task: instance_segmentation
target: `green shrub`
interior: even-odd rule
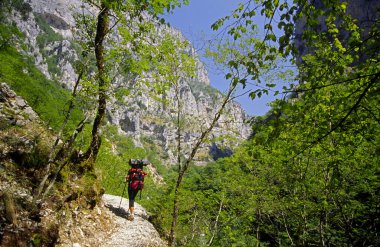
[[[0,50],[6,49],[12,45],[14,39],[22,38],[24,36],[22,32],[19,31],[15,23],[4,23],[0,22]]]

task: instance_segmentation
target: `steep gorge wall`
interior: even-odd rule
[[[36,66],[49,78],[60,81],[68,89],[72,88],[77,77],[74,67],[74,63],[79,57],[74,47],[73,34],[75,23],[73,16],[73,11],[89,11],[96,14],[95,10],[83,5],[81,1],[73,0],[69,4],[62,0],[47,1],[39,0],[28,0],[33,11],[26,20],[17,13],[12,13],[12,18],[16,23],[18,27],[25,35],[28,48],[25,52],[34,57]],[[163,158],[169,163],[175,162],[175,146],[176,130],[174,122],[175,113],[164,104],[153,99],[144,93],[137,95],[131,95],[120,100],[111,97],[107,109],[108,123],[118,126],[120,133],[134,137],[136,145],[144,146],[148,142],[155,145]],[[184,116],[188,117],[186,127],[183,132],[182,139],[185,148],[189,149],[199,135],[200,131],[204,129],[210,124],[222,98],[222,94],[209,86],[210,82],[205,68],[194,50],[186,51],[196,59],[197,69],[195,78],[180,82],[180,92],[184,105]],[[250,133],[250,128],[245,122],[248,117],[238,103],[230,102],[227,107],[218,124],[209,138],[218,138],[218,141],[212,141],[202,147],[197,158],[199,164],[231,153],[232,147],[248,137]],[[116,79],[116,83],[133,84],[133,81],[119,75]],[[174,91],[172,88],[164,97],[169,100],[174,99]],[[174,35],[183,37],[178,31],[173,29],[168,31]]]

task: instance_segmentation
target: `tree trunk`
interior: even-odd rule
[[[77,90],[84,73],[83,69],[79,74],[74,86],[72,93],[72,98],[70,101],[68,110],[65,117],[64,122],[61,127],[59,132],[56,137],[56,139],[52,148],[49,154],[48,164],[46,165],[45,170],[45,175],[40,183],[39,188],[38,186],[37,194],[34,198],[34,200],[38,199],[40,196],[49,176],[50,176],[51,168],[51,164],[57,160],[57,154],[56,149],[58,145],[59,141],[62,137],[62,134],[66,126],[71,115],[71,113],[74,108],[74,99],[76,98],[77,94]],[[65,155],[62,159],[62,160],[66,158],[66,156]],[[63,148],[67,143],[67,142],[62,146]],[[54,159],[53,155],[55,155]]]
[[[176,121],[177,127],[177,155],[178,171],[178,175],[174,196],[174,203],[172,215],[172,221],[170,233],[169,238],[169,246],[173,245],[175,241],[175,228],[176,228],[179,209],[178,201],[179,193],[179,189],[183,176],[182,168],[181,163],[181,130],[180,115],[181,111],[179,86],[177,83],[175,86],[176,97],[177,109],[177,117]]]
[[[98,72],[98,106],[96,116],[93,124],[92,133],[92,138],[91,143],[81,160],[90,160],[89,165],[86,169],[92,170],[101,145],[100,131],[100,127],[105,115],[106,105],[106,94],[108,87],[108,83],[106,79],[105,67],[104,52],[104,39],[107,34],[109,26],[109,7],[102,3],[100,12],[98,16],[97,24],[97,28],[95,40],[95,49],[96,61]]]
[[[230,86],[229,90],[223,101],[221,106],[216,113],[212,122],[208,128],[204,131],[202,133],[200,137],[194,146],[190,155],[186,160],[186,161],[182,167],[180,167],[176,185],[174,193],[174,201],[172,217],[172,221],[170,233],[168,241],[168,246],[173,246],[175,239],[175,228],[177,224],[178,218],[179,208],[178,201],[179,193],[179,189],[181,185],[183,177],[187,170],[191,162],[195,156],[200,146],[208,135],[212,130],[218,121],[226,105],[229,101],[233,92],[235,89],[237,84]]]
[[[212,235],[208,243],[208,246],[212,246],[213,242],[214,239],[216,234],[217,234],[219,219],[223,206],[223,203],[224,195],[220,202],[219,208],[217,216],[215,220],[214,229],[210,229],[212,233]]]
[[[179,194],[179,189],[183,178],[184,172],[180,171],[179,172],[175,189],[174,196],[174,202],[172,216],[172,221],[169,238],[168,243],[169,246],[173,246],[173,245],[175,241],[175,229],[177,224],[179,211],[179,206],[178,202]]]

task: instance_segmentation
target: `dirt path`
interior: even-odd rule
[[[134,221],[127,220],[128,203],[127,199],[123,198],[120,209],[119,207],[121,198],[118,196],[109,195],[105,194],[103,197],[104,205],[110,210],[113,215],[113,219],[117,226],[113,234],[109,238],[105,240],[103,246],[108,247],[154,247],[158,246],[162,247],[167,246],[165,242],[161,239],[158,233],[152,224],[148,220],[148,215],[145,209],[140,206],[139,204],[135,203],[135,217]]]

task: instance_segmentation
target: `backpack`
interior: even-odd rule
[[[128,179],[130,184],[130,188],[133,190],[142,190],[144,186],[144,178],[147,174],[141,168],[137,168],[133,167],[129,169],[128,174]]]

